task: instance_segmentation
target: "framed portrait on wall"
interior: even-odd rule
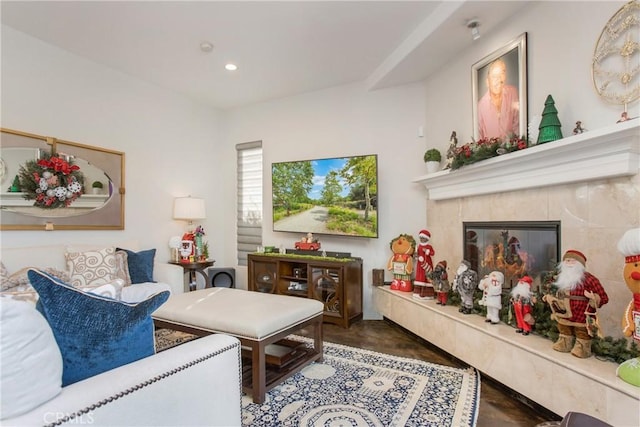
[[[526,47],[527,33],[523,33],[518,37],[479,61],[472,66],[472,88],[473,134],[475,140],[497,138],[505,140],[515,136],[527,136],[527,58]]]

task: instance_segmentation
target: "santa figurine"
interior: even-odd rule
[[[485,321],[494,324],[498,324],[500,321],[500,310],[502,307],[501,294],[504,281],[504,274],[499,271],[493,271],[481,281],[477,287],[483,291],[483,296],[480,305],[485,305],[487,312]]]
[[[429,279],[429,275],[433,270],[433,266],[432,257],[435,253],[434,249],[429,243],[431,236],[430,232],[424,229],[419,232],[419,241],[417,247],[417,263],[415,271],[414,288],[414,292],[413,296],[419,299],[433,299],[435,295],[433,285]]]
[[[437,299],[436,304],[443,305],[443,306],[447,304],[448,294],[451,288],[450,284],[448,280],[447,267],[447,262],[444,260],[437,262],[433,272],[429,276],[433,284]]]
[[[591,339],[597,328],[598,334],[597,309],[608,303],[609,297],[598,279],[586,271],[586,255],[576,250],[569,250],[565,252],[559,267],[559,272],[555,284],[557,291],[555,295],[551,294],[544,295],[543,299],[550,307],[552,312],[551,319],[557,321],[557,326],[559,333],[559,339],[553,344],[553,349],[560,352],[569,352],[579,358],[587,358],[591,356]]]
[[[457,270],[454,280],[453,288],[461,295],[461,306],[458,311],[465,314],[471,314],[473,307],[473,295],[477,285],[478,281],[476,272],[470,268],[470,263],[463,259]]]
[[[525,336],[530,334],[535,321],[532,312],[532,304],[535,304],[536,300],[535,296],[531,293],[531,285],[533,281],[530,276],[525,276],[520,279],[515,287],[511,291],[511,301],[513,313],[515,314],[516,320],[516,332]]]

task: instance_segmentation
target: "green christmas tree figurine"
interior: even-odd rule
[[[564,138],[561,131],[561,124],[558,117],[558,112],[555,106],[555,102],[550,94],[545,100],[545,106],[542,115],[541,121],[539,127],[539,132],[537,142],[539,144],[553,141]]]

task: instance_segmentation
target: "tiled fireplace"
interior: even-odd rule
[[[436,252],[435,262],[447,260],[450,278],[465,255],[464,223],[559,223],[561,228],[559,256],[568,249],[578,249],[587,256],[587,270],[600,279],[610,297],[610,302],[601,309],[600,319],[605,335],[621,337],[620,324],[623,312],[632,296],[621,277],[624,258],[616,249],[617,241],[628,229],[640,226],[640,124],[637,120],[578,135],[466,166],[456,171],[444,171],[418,178],[414,181],[425,186],[428,194],[426,205],[426,224],[432,236],[431,242]]]
[[[569,249],[578,249],[587,255],[587,269],[603,283],[611,301],[599,311],[601,326],[605,335],[621,337],[620,323],[625,308],[632,296],[621,277],[625,259],[616,249],[617,241],[628,229],[640,227],[640,120],[634,120],[469,165],[455,171],[442,171],[414,180],[426,188],[426,224],[432,235],[431,243],[436,251],[434,263],[446,259],[451,278],[462,259],[470,256],[466,234],[471,230],[463,225],[502,223],[501,230],[505,225],[523,223],[533,224],[552,223],[559,224],[558,237],[559,248],[534,249],[535,257],[543,260],[539,268],[543,270]],[[616,364],[591,358],[577,359],[569,354],[553,351],[551,341],[539,336],[516,334],[511,326],[486,324],[481,316],[463,315],[454,307],[437,305],[428,301],[419,301],[404,293],[378,286],[373,293],[374,306],[378,312],[532,400],[561,415],[569,411],[585,412],[616,425],[640,425],[640,389],[624,382],[615,376]],[[488,243],[478,244],[478,264],[481,268],[480,250],[484,251],[488,245],[508,243],[515,236],[521,245],[525,238],[512,228],[506,236],[487,234]]]
[[[505,278],[503,289],[508,290],[514,287],[520,278],[527,275],[534,279],[533,290],[537,290],[545,275],[552,271],[560,259],[560,221],[490,221],[488,222],[463,222],[463,258],[470,262],[472,268],[481,278],[493,271],[501,271]]]

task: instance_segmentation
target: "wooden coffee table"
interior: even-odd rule
[[[267,391],[314,361],[322,361],[322,334],[323,304],[316,300],[261,293],[229,288],[211,288],[171,296],[168,301],[152,314],[156,327],[182,331],[202,336],[214,333],[222,333],[238,337],[243,347],[243,391],[252,394],[254,403],[263,403]],[[313,348],[297,345],[286,337],[305,328],[313,328]],[[285,351],[287,347],[292,348],[290,352]]]

